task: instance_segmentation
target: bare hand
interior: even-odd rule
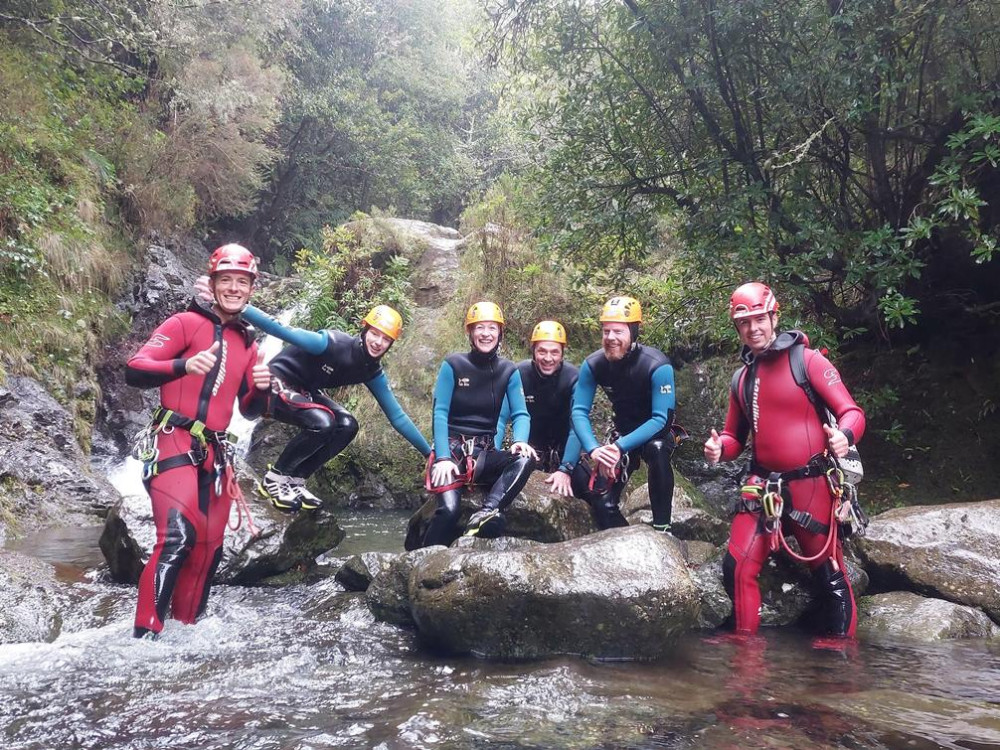
[[[715,428],[712,428],[709,439],[704,444],[704,455],[707,462],[711,464],[718,463],[721,459],[723,448],[721,439]]]
[[[601,467],[613,470],[618,464],[621,458],[621,452],[619,447],[613,443],[601,446],[591,452],[591,458]]]
[[[194,287],[195,292],[199,299],[210,303],[214,301],[214,297],[210,282],[210,277],[206,275],[202,275],[195,280]]]
[[[219,341],[215,341],[209,348],[202,351],[187,359],[185,363],[185,370],[187,374],[205,375],[213,369],[217,363],[218,357],[217,353],[221,345]]]
[[[826,424],[822,425],[827,438],[827,445],[830,452],[839,459],[847,455],[849,443],[845,434],[841,431]]]
[[[572,496],[571,480],[570,475],[562,471],[556,471],[549,475],[544,481],[544,483],[550,485],[550,492],[564,497],[568,497]]]
[[[264,363],[264,353],[258,349],[257,359],[252,371],[252,379],[256,388],[263,391],[271,389],[271,374],[268,365]]]
[[[509,450],[512,454],[524,456],[536,460],[538,460],[537,452],[526,442],[516,442],[511,445]]]
[[[459,473],[459,469],[456,463],[450,459],[435,463],[431,469],[431,475],[432,485],[436,487],[440,487],[450,483]]]

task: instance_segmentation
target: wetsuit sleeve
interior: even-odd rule
[[[530,436],[530,416],[527,410],[521,377],[519,371],[515,370],[508,381],[505,401],[509,402],[511,420],[513,425],[512,432],[512,442],[527,442]]]
[[[268,401],[269,392],[258,388],[254,385],[252,373],[253,368],[256,364],[258,353],[258,346],[256,342],[251,345],[249,356],[249,361],[238,392],[238,403],[241,414],[248,420],[256,419],[265,413]]]
[[[599,446],[590,421],[590,413],[596,391],[596,382],[588,362],[584,361],[580,369],[578,379],[573,393],[572,420],[572,428],[584,450],[588,455]]]
[[[440,461],[451,458],[448,436],[448,422],[451,400],[454,390],[454,370],[446,360],[440,367],[434,391],[433,420],[433,438],[436,461]]]
[[[805,354],[809,357],[807,365],[807,374],[810,383],[818,396],[836,418],[840,430],[845,433],[850,443],[855,443],[861,439],[865,431],[866,421],[864,412],[856,403],[844,384],[837,368],[824,356],[819,351],[808,350]]]
[[[380,372],[374,378],[366,382],[366,386],[375,398],[394,429],[405,438],[426,458],[430,453],[430,446],[411,419],[402,408],[392,391],[387,377],[384,372]]]
[[[564,472],[570,474],[578,461],[580,456],[581,448],[581,444],[571,423],[565,448],[563,452],[559,469]]]
[[[722,443],[722,451],[721,460],[732,460],[738,457],[743,450],[750,432],[750,426],[740,405],[737,394],[731,391],[726,419],[723,430],[720,434],[720,439]],[[743,377],[746,377],[745,370]]]
[[[179,356],[186,351],[188,344],[182,320],[179,316],[175,315],[165,321],[152,333],[149,339],[129,360],[126,365],[126,381],[128,385],[144,388],[157,387],[186,375],[186,358]]]
[[[631,432],[617,439],[616,443],[624,454],[640,447],[653,438],[670,424],[675,408],[675,400],[673,370],[672,365],[664,364],[654,370],[651,376],[652,395],[651,400],[651,417]]]
[[[242,317],[253,326],[262,331],[299,347],[311,354],[318,355],[326,351],[329,341],[329,333],[324,330],[314,332],[295,327],[285,326],[272,317],[249,304],[242,312]]]
[[[502,405],[496,428],[495,443],[495,447],[498,451],[502,449],[503,441],[506,434],[507,426],[510,420],[510,405],[508,400],[505,395]]]

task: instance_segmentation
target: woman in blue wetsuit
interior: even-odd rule
[[[396,399],[380,362],[402,331],[402,319],[397,311],[386,305],[375,306],[363,319],[361,333],[355,336],[336,330],[311,331],[286,326],[249,304],[242,312],[243,319],[255,327],[289,343],[269,364],[273,378],[268,413],[279,421],[301,428],[301,432],[291,439],[275,463],[269,467],[257,489],[279,510],[291,513],[301,509],[314,510],[322,507],[322,501],[305,488],[305,481],[328,461],[340,453],[355,437],[359,428],[356,419],[341,405],[323,393],[324,389],[363,383],[373,395],[393,427],[426,458],[430,453],[430,446]],[[203,296],[207,289],[207,277],[201,277],[196,283],[196,290]]]
[[[465,533],[476,534],[488,523],[502,514],[527,482],[536,454],[527,442],[530,426],[520,376],[514,363],[498,355],[505,321],[501,309],[493,302],[478,302],[468,309],[465,325],[471,346],[470,352],[448,355],[440,368],[434,392],[433,424],[435,459],[428,467],[428,488],[438,496],[437,507],[423,539],[423,545],[448,544],[456,538],[462,485],[480,485],[486,488],[482,509],[472,514]],[[495,450],[494,443],[497,422],[505,397],[509,401],[514,441],[509,451]]]

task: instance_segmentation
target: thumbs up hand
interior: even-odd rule
[[[194,290],[197,297],[202,301],[210,303],[214,301],[214,297],[211,285],[210,284],[210,277],[206,275],[202,275],[196,279],[194,286]]]
[[[264,352],[258,349],[256,362],[252,369],[252,379],[256,389],[268,391],[271,387],[271,374],[268,366],[264,361]]]
[[[216,365],[221,344],[219,341],[214,341],[209,348],[202,351],[187,359],[185,363],[185,369],[186,373],[191,374],[204,375],[211,371]]]
[[[710,437],[704,442],[704,455],[707,462],[711,464],[718,463],[721,459],[723,448],[721,438],[715,428],[711,428]]]
[[[849,442],[846,436],[842,431],[827,424],[823,424],[823,428],[826,435],[828,448],[831,453],[838,458],[842,458],[847,454],[849,446]]]

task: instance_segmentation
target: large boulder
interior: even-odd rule
[[[602,658],[648,659],[669,654],[681,634],[695,626],[698,616],[698,596],[676,541],[645,526],[600,532],[565,542],[500,552],[450,549],[426,556],[413,570],[410,580],[410,609],[421,639],[434,649],[455,654],[471,653],[489,658],[528,659],[570,654]]]
[[[311,566],[317,556],[337,546],[343,539],[345,534],[332,514],[326,511],[299,513],[291,517],[281,514],[252,493],[244,490],[258,534],[252,537],[247,519],[243,517],[238,530],[226,532],[222,558],[215,580],[219,582],[245,585],[285,572],[297,566]],[[128,495],[109,512],[100,544],[114,581],[136,584],[154,545],[156,533],[149,498],[141,495]],[[238,506],[234,504],[229,522],[234,525],[241,520]]]
[[[859,609],[864,616],[859,621],[859,631],[865,633],[884,633],[900,637],[926,641],[969,638],[1000,638],[1000,628],[981,610],[937,599],[924,597],[910,592],[890,592],[861,598],[859,602]]]
[[[7,535],[16,536],[46,525],[92,523],[92,516],[105,512],[118,498],[118,494],[105,478],[90,471],[89,462],[75,438],[71,415],[32,378],[11,376],[0,390],[0,545]]]
[[[375,575],[367,589],[365,595],[367,606],[377,620],[393,625],[410,626],[414,625],[411,613],[409,581],[414,567],[426,557],[446,549],[440,546],[434,546],[410,551],[398,556]]]
[[[544,483],[544,474],[534,471],[522,491],[505,512],[505,524],[485,528],[483,532],[487,536],[500,534],[543,542],[558,542],[576,538],[592,533],[597,530],[589,506],[582,500],[554,495]],[[404,546],[408,551],[419,547],[437,506],[437,496],[432,496],[410,519]],[[463,493],[461,512],[450,543],[460,536],[470,516],[481,507],[481,489]]]
[[[872,519],[865,537],[855,540],[854,546],[871,578],[874,587],[881,590],[907,590],[982,609],[995,622],[1000,623],[1000,510],[1000,499],[974,503],[962,503],[937,506],[915,506],[890,510]]]

